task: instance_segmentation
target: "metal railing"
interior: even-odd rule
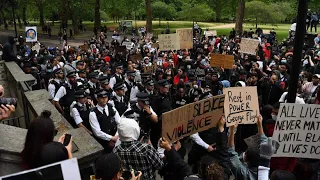
[[[7,119],[0,121],[0,123],[8,125],[17,127],[21,127],[20,121],[22,117],[23,118],[25,117],[23,116],[19,117],[16,117],[8,119]]]

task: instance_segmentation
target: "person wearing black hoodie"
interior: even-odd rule
[[[8,41],[4,44],[3,48],[3,52],[2,59],[3,59],[7,62],[11,61],[15,61],[17,57],[16,53],[14,51],[14,47],[15,41],[14,43],[14,38],[13,36],[9,36],[8,39]]]

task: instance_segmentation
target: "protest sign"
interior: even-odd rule
[[[142,60],[142,55],[140,54],[132,54],[134,55],[130,55],[130,59],[131,61],[136,63],[137,62]]]
[[[196,80],[201,81],[205,81],[205,77],[206,73],[205,75],[205,69],[202,69],[198,67],[199,68],[195,69],[195,74]]]
[[[63,161],[44,166],[38,168],[20,172],[19,173],[11,174],[6,176],[0,177],[0,180],[7,180],[28,179],[36,180],[41,179],[51,179],[68,180],[72,179],[73,180],[81,180],[81,178],[77,158],[72,158],[74,159],[70,159]]]
[[[122,38],[118,35],[117,37],[117,35],[114,35],[113,34],[112,39],[116,39],[114,40],[120,41],[121,39]]]
[[[256,55],[256,50],[258,46],[259,42],[259,40],[246,38],[242,38],[241,40],[240,47],[240,52],[243,53],[254,55]]]
[[[311,104],[303,104],[281,103],[279,111],[272,139],[278,142],[279,146],[276,152],[272,157],[288,157],[305,158],[320,159],[320,109],[319,105]]]
[[[161,34],[158,36],[159,44],[159,48],[161,51],[172,50],[179,50],[180,48],[180,44],[178,40],[178,36],[175,34]]]
[[[192,49],[193,47],[193,33],[192,29],[176,29],[176,33],[178,36],[178,37],[180,44],[180,49]]]
[[[213,31],[205,31],[205,35],[206,37],[213,36],[217,36],[217,31],[215,30],[211,30]]]
[[[26,40],[26,42],[37,42],[37,27],[35,26],[31,26],[33,27],[27,27],[25,28],[26,36],[25,34]]]
[[[122,46],[126,46],[127,51],[128,50],[131,50],[133,47],[133,43],[132,42],[124,41],[122,44]]]
[[[80,48],[82,51],[87,51],[89,47],[88,44],[83,44],[85,45],[81,45]]]
[[[234,56],[232,55],[213,54],[211,54],[210,66],[211,65],[213,67],[218,67],[218,68],[222,67],[226,69],[232,69],[234,64]]]
[[[159,48],[159,44],[158,43],[154,43],[150,46],[153,48],[159,49],[157,48]]]
[[[197,132],[201,132],[216,126],[219,120],[223,113],[224,95],[217,96],[206,99],[190,104],[184,106],[168,112],[162,114],[162,137],[166,138],[170,142],[174,142],[182,138],[193,134]]]
[[[237,123],[238,121],[238,124],[252,124],[256,123],[259,113],[259,107],[257,91],[257,87],[231,87],[233,88],[229,88],[223,89],[223,93],[225,94],[225,98],[224,111],[226,117],[226,121],[227,127],[231,126]]]

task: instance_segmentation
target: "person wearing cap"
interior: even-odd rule
[[[76,103],[73,107],[71,111],[72,116],[78,128],[83,128],[91,135],[92,135],[91,124],[90,126],[89,119],[89,115],[91,106],[88,102],[85,91],[83,89],[75,92],[75,97]]]
[[[116,72],[112,78],[110,80],[110,86],[113,90],[113,86],[118,83],[121,82],[125,81],[124,80],[124,78],[122,74],[123,72],[123,68],[122,64],[118,64],[114,67],[116,68]]]
[[[136,84],[135,81],[136,71],[127,71],[126,74],[127,75],[124,82],[128,90],[126,92],[127,97],[131,97],[131,92],[132,90],[135,91],[137,90],[134,88]],[[133,96],[137,95],[135,94],[137,93],[133,93],[134,94]]]
[[[78,77],[77,76],[77,81],[82,83],[83,84],[89,83],[88,82],[86,77],[87,75],[84,69],[82,70],[77,71]]]
[[[76,86],[77,84],[76,78],[76,74],[73,70],[73,72],[69,72],[66,77],[67,77],[67,82],[60,87],[55,96],[53,99],[53,103],[54,103],[61,114],[69,121],[71,125],[75,125],[75,124],[72,118],[71,120],[70,113],[70,106],[74,100]]]
[[[141,129],[140,135],[139,139],[145,141],[143,142],[148,142],[150,134],[151,128],[151,124],[157,123],[158,121],[158,117],[156,113],[155,113],[150,105],[149,95],[147,93],[141,92],[137,94],[137,103],[134,104],[129,107],[123,115],[123,116],[127,117],[128,115],[132,115],[132,113],[136,113],[136,117],[134,119],[138,122]]]
[[[91,99],[95,102],[93,103],[96,104],[96,100],[94,95],[96,90],[99,88],[97,83],[98,81],[98,74],[100,73],[96,72],[91,72],[88,76],[88,82],[89,86],[90,94]]]
[[[162,130],[162,118],[161,120],[162,113],[168,112],[168,111],[172,110],[172,102],[170,97],[168,93],[169,93],[169,89],[170,85],[167,80],[161,80],[157,82],[157,83],[159,87],[159,92],[154,98],[153,103],[152,101],[152,106],[155,112],[159,117],[159,121],[151,127],[150,139],[154,147],[158,147],[158,140],[160,139]]]
[[[154,83],[152,79],[148,79],[142,84],[144,84],[144,88],[141,92],[147,93],[149,96],[150,103],[151,102],[153,102],[153,99],[155,95],[154,88]]]
[[[318,87],[319,86],[320,78],[320,74],[314,74],[312,77],[312,82],[308,82],[303,85],[302,88],[302,92],[304,93],[308,93],[306,94],[313,95],[313,93],[315,97],[316,93],[315,95],[314,93]]]
[[[118,126],[119,139],[121,143],[114,148],[113,152],[118,155],[123,162],[124,169],[133,169],[137,171],[142,171],[142,179],[149,180],[156,180],[155,170],[160,170],[164,165],[163,161],[155,148],[151,145],[147,143],[141,143],[138,139],[140,135],[140,128],[137,122],[133,119],[126,118],[122,118]]]
[[[114,106],[117,110],[120,116],[127,110],[128,106],[129,99],[126,95],[125,97],[125,87],[123,82],[115,84],[113,89],[115,93],[115,95],[111,98],[111,102],[112,100]]]
[[[80,60],[76,61],[75,65],[76,63],[76,67],[77,71],[85,69],[85,62],[83,60]]]
[[[63,73],[62,69],[58,68],[59,69],[55,69],[52,74],[53,74],[54,78],[55,79],[51,79],[49,82],[48,90],[49,94],[49,100],[52,100],[56,94],[62,84],[64,76],[63,77]]]
[[[118,111],[110,104],[108,104],[110,93],[102,89],[96,91],[97,100],[98,102],[96,106],[91,111],[89,115],[89,120],[93,134],[97,141],[104,147],[105,151],[105,152],[110,153],[114,147],[117,140],[118,140],[118,136],[116,135],[117,129],[117,125],[120,121],[120,117]]]
[[[100,89],[104,89],[106,91],[111,94],[113,93],[113,91],[110,86],[109,81],[109,77],[104,75],[100,75],[102,76],[99,76],[98,80],[99,80]]]

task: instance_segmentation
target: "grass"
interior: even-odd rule
[[[192,28],[193,22],[191,21],[164,21],[166,20],[160,22],[162,23],[159,26],[159,21],[153,21],[153,28],[154,34],[159,34],[164,31],[168,22],[170,29],[171,33],[175,32],[179,28]],[[198,22],[198,25],[204,30],[208,28],[211,30],[216,28],[218,35],[228,35],[232,29],[232,25],[231,27],[228,23],[225,28],[224,23],[206,22]],[[289,29],[291,24],[281,24],[273,25],[267,24],[265,25],[259,25],[257,26],[265,30],[270,30],[274,28],[277,34],[277,39],[280,40],[287,38]],[[93,27],[95,22],[87,21],[82,22],[86,25],[87,29],[87,34],[80,34],[75,37],[82,38],[86,38],[92,34]],[[60,22],[55,22],[55,24],[52,28],[52,35],[57,35],[59,30]],[[114,27],[118,28],[119,24],[112,21],[108,21],[106,22],[102,22],[102,25],[106,25],[108,27]],[[255,24],[244,24],[244,30],[249,31],[250,28],[255,29]],[[145,26],[146,21],[136,20],[137,27]],[[18,34],[23,34],[25,30],[24,27],[20,29],[17,25],[18,30]],[[36,24],[39,22],[30,21],[30,24]],[[68,23],[70,28],[72,23],[70,20]],[[135,22],[133,19],[132,22],[133,26],[135,26]],[[13,26],[10,26],[9,29],[14,30]],[[40,33],[42,33],[40,27],[38,27]],[[1,25],[0,30],[4,28]]]

